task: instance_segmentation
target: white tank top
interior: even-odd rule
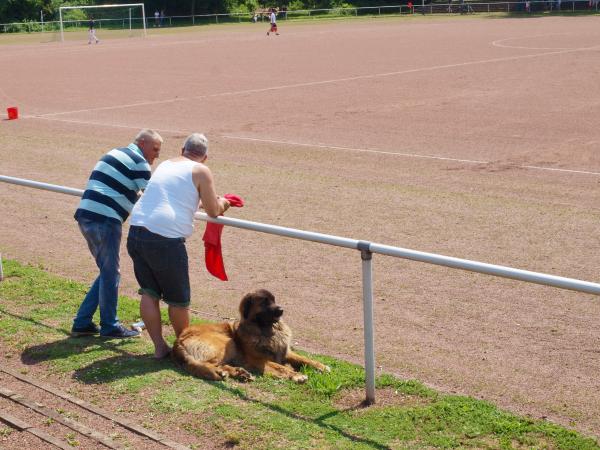
[[[200,199],[198,191],[192,180],[192,168],[199,163],[187,159],[178,161],[165,161],[159,165],[152,175],[145,191],[133,208],[130,220],[131,225],[142,226],[154,233],[169,238],[187,238],[192,234],[194,226],[193,221],[194,213],[198,210]]]

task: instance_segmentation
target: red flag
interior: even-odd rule
[[[205,249],[205,264],[209,273],[223,281],[227,281],[228,279],[225,270],[222,255],[221,236],[224,225],[208,222],[207,222],[205,231],[203,238]],[[229,201],[231,206],[236,207],[241,207],[245,204],[242,198],[234,194],[225,194],[224,197]]]
[[[208,271],[216,277],[224,281],[228,280],[225,270],[222,255],[221,236],[224,225],[208,222],[207,223],[205,232],[203,238],[205,249],[205,264]]]

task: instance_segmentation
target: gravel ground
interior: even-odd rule
[[[165,138],[162,160],[177,154],[185,136],[192,131],[205,131],[211,141],[210,160],[219,193],[232,192],[245,197],[246,207],[228,212],[229,216],[597,282],[598,278],[600,147],[598,84],[600,34],[595,17],[535,19],[380,20],[309,24],[282,24],[279,39],[264,40],[264,30],[249,25],[203,29],[194,33],[152,36],[146,40],[106,41],[97,46],[66,44],[0,46],[0,61],[12,62],[0,74],[0,99],[20,106],[24,118],[0,123],[0,173],[81,188],[98,157],[113,146],[126,145],[143,125],[159,129]],[[484,398],[517,413],[544,417],[596,437],[600,436],[600,330],[598,297],[374,255],[376,352],[378,370],[418,379],[443,390]],[[209,320],[234,316],[242,294],[262,286],[273,291],[284,306],[298,347],[362,363],[363,340],[360,255],[353,251],[229,228],[223,232],[224,257],[230,281],[222,284],[204,271],[200,225],[189,243],[194,309]],[[0,250],[4,257],[41,265],[56,273],[87,283],[96,270],[72,218],[77,198],[1,184],[0,189]],[[136,288],[129,257],[122,253],[122,292],[135,297]],[[160,64],[147,68],[149,51]]]

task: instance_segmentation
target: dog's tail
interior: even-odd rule
[[[197,377],[203,378],[208,380],[219,381],[223,380],[225,376],[222,371],[219,371],[217,366],[213,364],[195,359],[193,355],[189,353],[186,347],[177,340],[173,346],[171,354],[174,361],[181,364],[189,373]]]

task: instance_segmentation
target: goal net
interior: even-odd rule
[[[140,3],[127,4],[76,6],[65,6],[59,8],[59,28],[61,41],[86,40],[93,43],[97,39],[105,39],[129,37],[146,37],[146,20],[144,4]],[[95,31],[95,38],[89,33],[91,24]]]

